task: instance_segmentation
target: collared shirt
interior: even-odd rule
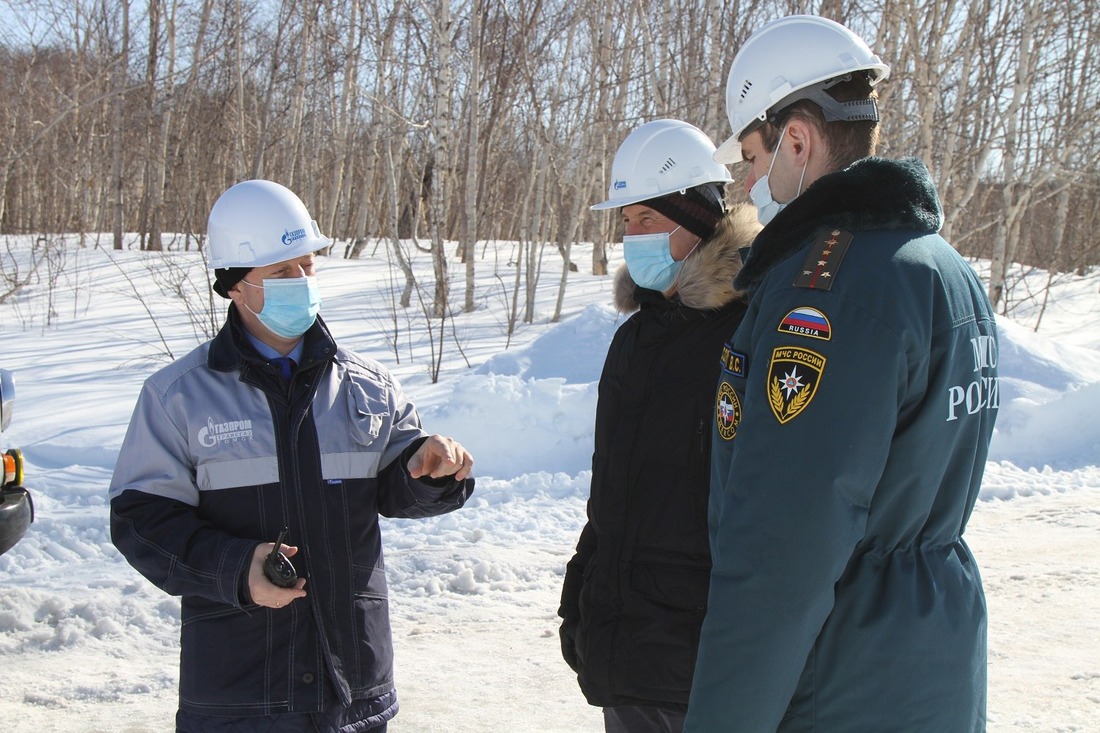
[[[271,360],[284,356],[271,346],[263,342],[246,330],[244,330],[250,342],[260,356],[270,361]],[[303,350],[304,339],[299,339],[297,343],[286,356],[291,358],[296,364],[300,364]]]

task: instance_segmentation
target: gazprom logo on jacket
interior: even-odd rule
[[[199,430],[197,438],[200,445],[210,448],[222,443],[226,442],[252,439],[252,429],[251,420],[239,420],[216,423],[208,416],[206,426]]]
[[[303,227],[295,230],[285,230],[281,239],[283,245],[288,246],[301,239],[306,236],[306,231]]]

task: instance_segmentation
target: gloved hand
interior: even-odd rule
[[[573,618],[564,619],[559,629],[559,634],[563,657],[566,662],[574,672],[580,673],[580,663],[577,651],[576,642],[576,633],[579,619]]]

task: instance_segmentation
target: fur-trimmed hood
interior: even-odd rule
[[[677,279],[677,290],[673,297],[686,306],[698,310],[711,310],[723,307],[735,299],[743,297],[743,293],[734,288],[733,281],[741,267],[741,256],[739,250],[749,245],[761,228],[756,218],[755,208],[747,204],[738,204],[733,206],[719,222],[714,234],[700,245],[684,262]],[[630,276],[628,269],[624,263],[617,271],[614,282],[614,305],[621,313],[631,313],[640,307],[637,291],[639,287]]]
[[[857,161],[847,168],[822,176],[778,214],[756,238],[735,283],[736,288],[751,292],[757,287],[769,269],[803,247],[818,230],[826,226],[849,230],[909,230],[926,233],[938,232],[943,222],[943,213],[933,182],[923,162],[919,158],[891,159],[869,157]]]

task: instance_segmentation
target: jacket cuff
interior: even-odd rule
[[[230,593],[230,587],[226,587],[224,602],[239,608],[253,604],[249,587],[249,575],[253,553],[260,543],[253,540],[238,539],[233,541],[232,545],[225,551],[226,567],[234,568],[231,577],[235,578],[235,582]]]

